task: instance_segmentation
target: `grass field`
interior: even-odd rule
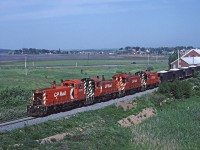
[[[199,97],[193,97],[193,98],[177,101],[167,105],[159,112],[157,116],[147,120],[139,126],[133,126],[132,129],[132,136],[137,136],[136,140],[135,141],[139,147],[147,147],[150,149],[189,149],[193,150],[196,149],[200,149],[199,141],[200,129],[200,123],[199,119],[200,111],[200,102]]]
[[[68,60],[70,59],[66,60],[28,60],[27,58],[27,66],[39,66],[54,65],[54,66],[58,65],[62,66],[63,65],[70,65],[74,66],[79,65],[77,66],[90,65],[97,65],[102,64],[100,65],[109,64],[127,65],[129,65],[133,62],[135,62],[138,64],[148,64],[148,58],[146,57],[147,58],[141,57],[143,58],[135,58],[129,59],[131,58],[121,59],[91,59],[93,58],[88,59],[84,59],[76,60],[78,59],[72,60],[74,59]],[[0,66],[24,66],[25,61],[15,61],[1,62],[0,60]],[[162,63],[166,63],[167,59],[166,57],[159,57],[157,61],[155,57],[150,57],[149,59],[149,63],[151,64]]]
[[[128,65],[126,66],[106,66],[86,67],[80,67],[60,68],[46,68],[28,69],[27,71],[28,75],[26,77],[25,74],[25,70],[23,69],[0,69],[0,83],[1,81],[0,89],[4,89],[7,87],[19,86],[24,87],[31,89],[37,88],[48,87],[49,87],[51,82],[55,80],[58,84],[60,81],[60,79],[80,79],[86,77],[90,77],[99,75],[100,76],[105,75],[106,78],[109,79],[115,74],[121,72],[129,72],[133,73],[142,69],[144,69],[143,70],[147,68],[147,65]],[[160,69],[166,68],[166,65],[162,64],[164,65],[154,65],[154,71],[156,71]],[[83,70],[83,72],[81,75],[81,70]]]
[[[117,72],[123,71],[124,72],[129,72],[133,73],[139,70],[143,70],[147,69],[148,65],[147,66],[146,60],[138,60],[134,61],[138,64],[134,64],[130,65],[133,60],[89,60],[91,61],[85,60],[52,60],[50,61],[42,61],[34,62],[35,66],[44,66],[51,65],[55,66],[57,65],[61,65],[61,66],[65,64],[74,65],[74,67],[52,68],[38,68],[28,69],[27,72],[28,76],[25,76],[25,70],[23,69],[0,69],[0,90],[4,89],[7,87],[20,86],[25,87],[29,89],[33,89],[43,87],[48,87],[53,80],[60,82],[60,79],[74,79],[78,78],[80,79],[86,77],[106,75],[104,76],[109,79]],[[154,59],[152,60],[155,64],[151,64],[151,61],[149,66],[151,66],[155,69],[152,71],[164,70],[162,69],[167,69],[167,66],[166,59],[162,59],[164,60],[159,60],[156,64]],[[124,66],[97,66],[79,67],[79,64],[83,65],[87,65],[89,63],[94,65],[111,64],[126,65]],[[24,62],[7,62],[4,64],[11,66],[24,65]],[[33,62],[29,62],[28,61],[27,66],[31,66]],[[81,70],[83,70],[83,74],[81,74]],[[78,65],[76,68],[76,61]]]

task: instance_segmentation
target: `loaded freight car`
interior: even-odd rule
[[[156,72],[158,73],[158,77],[160,78],[160,82],[163,83],[164,82],[168,82],[172,80],[172,72],[170,72],[165,70],[163,71]]]
[[[184,74],[183,70],[179,69],[169,69],[171,70],[161,71],[158,72],[160,79],[161,82],[170,82],[176,80],[183,79],[184,78]]]
[[[191,77],[191,76],[190,72],[189,67],[183,67],[179,68],[182,70],[183,79],[185,79]]]
[[[195,66],[189,66],[189,68],[190,76],[194,76],[194,74],[197,70],[198,68]]]
[[[178,69],[171,69],[168,71],[172,73],[172,81],[177,80],[175,79],[179,79],[180,75],[180,70]]]
[[[196,66],[196,71],[200,71],[200,66],[198,66],[200,65]]]

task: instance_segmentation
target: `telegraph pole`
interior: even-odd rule
[[[88,51],[88,65],[89,63],[89,55],[90,55]]]
[[[27,58],[25,53],[25,74],[27,77],[27,63],[26,65]]]
[[[157,64],[158,55],[158,51],[156,54],[156,62]]]
[[[178,67],[176,68],[179,68],[179,49],[178,52]]]

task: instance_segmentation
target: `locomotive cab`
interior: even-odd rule
[[[73,79],[75,80],[66,80],[63,82],[63,86],[69,87],[70,89],[70,97],[71,101],[75,100],[84,99],[84,86],[82,81],[78,79]]]

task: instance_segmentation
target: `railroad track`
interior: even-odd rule
[[[36,119],[33,117],[26,117],[24,118],[19,119],[6,122],[0,123],[0,127],[8,126],[14,124],[27,121],[30,120]]]

